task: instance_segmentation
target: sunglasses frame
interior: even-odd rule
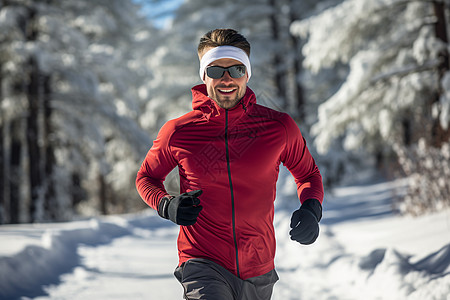
[[[239,65],[234,65],[229,67],[213,66],[208,66],[206,69],[206,75],[211,78],[214,79],[219,79],[223,77],[226,71],[230,76],[230,77],[235,79],[242,78],[246,73],[246,69],[245,65],[241,64],[237,64]],[[220,77],[216,77],[210,76],[209,72],[207,72],[214,69],[219,69],[223,72],[222,73]],[[243,71],[242,75],[238,76],[232,76],[235,75],[235,71],[238,75],[241,73],[237,70],[235,69],[238,67],[242,67],[244,71]]]

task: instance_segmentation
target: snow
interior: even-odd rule
[[[272,300],[317,299],[450,299],[450,209],[418,217],[401,216],[392,213],[392,201],[398,195],[404,192],[408,179],[397,180],[367,179],[326,191],[320,238],[312,246],[303,246],[290,240],[288,235],[291,212],[299,207],[295,197],[295,186],[288,172],[282,167],[278,188],[275,224],[277,239],[276,267],[280,280],[276,283]],[[182,289],[172,274],[177,262],[176,240],[177,226],[161,218],[150,208],[141,213],[94,218],[65,223],[10,225],[0,225],[0,299],[182,299]]]
[[[311,17],[293,22],[290,28],[292,34],[306,40],[301,52],[305,57],[302,65],[312,73],[325,72],[334,73],[338,80],[336,69],[342,63],[349,67],[348,75],[341,79],[342,83],[336,92],[323,101],[318,103],[318,119],[313,126],[311,131],[317,151],[321,154],[337,150],[330,147],[337,141],[342,143],[345,150],[357,151],[362,148],[369,152],[379,151],[394,152],[394,146],[403,134],[402,120],[410,120],[413,127],[412,131],[422,136],[429,133],[418,133],[426,127],[421,117],[429,111],[423,99],[434,97],[432,93],[441,94],[440,102],[434,104],[434,118],[439,119],[442,127],[446,129],[449,122],[449,108],[444,80],[441,93],[437,84],[441,79],[438,70],[439,60],[447,44],[437,37],[433,26],[423,26],[431,23],[431,18],[436,18],[433,3],[421,1],[379,0],[346,0]],[[417,111],[417,117],[408,116],[410,111]],[[318,87],[312,89],[314,95]],[[322,86],[324,82],[317,80]]]

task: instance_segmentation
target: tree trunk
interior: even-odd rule
[[[50,220],[58,220],[60,207],[58,206],[58,202],[56,198],[54,186],[55,186],[53,172],[55,162],[54,149],[53,147],[54,143],[52,139],[54,133],[51,121],[52,112],[51,101],[51,95],[50,76],[45,76],[43,83],[44,93],[43,92],[44,124],[44,145],[45,164],[44,168],[45,174],[45,187],[44,208]]]
[[[299,120],[304,120],[305,118],[305,104],[303,88],[298,78],[300,74],[301,70],[301,65],[302,63],[299,55],[295,55],[294,66],[294,74],[295,78],[294,79],[295,87],[294,92],[296,103],[296,109],[298,116]],[[295,49],[298,49],[298,41],[296,37],[292,36],[292,39],[294,46]]]
[[[272,34],[272,38],[277,46],[273,58],[273,62],[275,70],[275,74],[274,81],[275,83],[277,96],[282,102],[281,106],[286,110],[288,106],[284,81],[285,80],[284,75],[283,60],[281,59],[280,48],[282,46],[282,42],[280,41],[279,34],[280,28],[278,20],[277,21],[278,12],[276,0],[269,0],[269,5],[272,7],[273,11],[270,18],[271,24]]]
[[[41,170],[40,166],[41,162],[38,129],[39,124],[38,120],[39,110],[39,76],[40,76],[37,64],[34,58],[30,58],[29,64],[30,66],[29,80],[27,92],[28,104],[27,129],[27,140],[29,163],[30,198],[30,205],[29,209],[30,221],[33,222],[36,220],[36,215],[39,203],[40,191],[42,187],[42,180],[40,172]]]
[[[302,68],[302,61],[301,50],[299,47],[299,38],[291,34],[290,34],[294,56],[293,71],[293,76],[294,76],[293,80],[294,84],[293,93],[295,102],[297,118],[301,121],[304,121],[305,115],[305,104],[303,88],[298,77],[300,75]],[[296,15],[296,11],[293,5],[293,1],[291,0],[289,2],[290,9],[289,12],[289,17],[291,25],[295,21],[300,18]]]
[[[445,5],[443,1],[433,1],[433,5],[434,13],[436,17],[436,22],[434,28],[436,37],[441,41],[447,45],[439,54],[440,63],[438,68],[439,82],[439,87],[437,95],[432,100],[431,106],[432,105],[439,100],[444,91],[440,83],[442,79],[446,72],[450,71],[450,65],[448,47],[448,43],[447,22],[445,12]],[[444,129],[440,123],[439,118],[435,118],[431,134],[432,139],[431,144],[436,147],[440,148],[442,145],[444,143],[450,139],[450,129]]]
[[[39,141],[39,121],[40,91],[40,75],[41,77],[38,64],[35,57],[30,57],[28,61],[28,76],[27,91],[26,89],[28,103],[27,126],[27,140],[29,163],[30,202],[29,211],[30,222],[36,221],[37,214],[40,203],[40,195],[42,187],[41,159]],[[36,41],[38,32],[35,27],[36,17],[36,13],[35,9],[29,8],[28,13],[28,18],[25,22],[25,32],[27,41]]]
[[[6,224],[6,204],[5,185],[6,177],[5,166],[6,162],[4,161],[5,157],[4,148],[4,141],[5,137],[4,132],[4,121],[5,123],[4,114],[2,108],[3,94],[2,75],[2,66],[0,63],[0,224]]]
[[[445,10],[445,5],[443,1],[433,1],[433,6],[435,15],[437,20],[435,24],[435,34],[437,38],[447,45],[448,45],[447,25],[445,13],[444,8]],[[439,69],[439,79],[442,79],[445,73],[450,70],[449,55],[447,48],[439,53],[440,62]]]
[[[20,132],[22,126],[20,126],[20,120],[16,119],[11,122],[11,131],[10,154],[10,172],[7,177],[9,182],[9,206],[8,210],[9,216],[9,223],[15,224],[20,222],[20,209],[19,209],[21,200],[20,191],[22,170],[21,167],[22,147],[22,143],[19,132]]]
[[[86,194],[82,187],[81,181],[81,177],[79,173],[73,172],[71,178],[71,187],[70,192],[72,204],[72,209],[75,211],[79,203],[81,203],[86,198]]]
[[[103,174],[99,173],[98,175],[98,179],[99,195],[100,209],[102,214],[105,215],[108,213],[107,208],[107,189],[104,176]]]

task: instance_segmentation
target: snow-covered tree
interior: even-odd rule
[[[87,70],[89,79],[94,81],[86,98],[78,99],[88,101],[87,105],[83,105],[86,110],[94,109],[96,115],[82,114],[90,117],[81,127],[80,135],[92,135],[91,139],[86,140],[87,154],[90,169],[82,173],[89,174],[85,183],[97,197],[92,198],[93,203],[83,207],[95,208],[104,213],[120,210],[124,210],[133,203],[125,200],[134,192],[133,184],[138,162],[142,159],[149,141],[148,137],[139,127],[135,121],[139,118],[143,103],[138,94],[138,88],[148,74],[148,70],[141,65],[141,39],[147,34],[151,34],[151,29],[147,26],[146,20],[138,15],[137,7],[130,1],[97,1],[93,3],[87,0],[84,5],[68,9],[75,16],[70,24],[87,39],[88,49],[78,52],[83,54],[82,60],[77,64],[77,68],[82,72]],[[70,138],[68,142],[76,144],[77,139]],[[98,182],[98,185],[89,185],[88,182]],[[76,94],[68,93],[69,97]],[[76,119],[74,124],[80,120]],[[81,153],[86,152],[81,149]],[[98,203],[97,208],[94,203]]]
[[[334,141],[343,138],[344,149],[351,150],[363,148],[381,157],[388,156],[393,152],[400,156],[409,149],[415,147],[419,141],[424,141],[425,145],[444,149],[449,137],[446,99],[439,84],[443,78],[443,73],[448,72],[448,44],[446,34],[439,34],[439,30],[446,30],[448,23],[445,18],[443,1],[417,1],[389,0],[375,1],[347,0],[342,3],[306,20],[297,22],[291,27],[292,32],[309,39],[303,49],[305,57],[304,65],[316,72],[325,68],[331,68],[340,63],[349,64],[349,74],[339,90],[319,107],[319,119],[312,129],[319,152],[327,152]],[[427,190],[430,198],[437,197],[436,201],[448,200],[448,194],[443,196]],[[411,164],[421,160],[417,157],[411,157]],[[422,181],[433,176],[429,174],[423,174]],[[437,155],[433,162],[440,165],[441,161]],[[445,172],[439,175],[445,178]]]
[[[125,201],[134,193],[133,184],[136,170],[150,140],[146,133],[138,125],[137,121],[142,110],[143,100],[138,94],[138,88],[149,72],[141,63],[141,39],[153,31],[144,17],[139,14],[139,8],[131,1],[40,1],[12,0],[3,2],[0,8],[0,76],[2,80],[1,92],[2,163],[1,175],[3,186],[0,206],[1,222],[19,222],[50,219],[64,219],[70,217],[76,208],[84,207],[84,211],[108,213],[128,209],[137,202]]]

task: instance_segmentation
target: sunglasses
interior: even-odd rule
[[[217,79],[222,78],[226,70],[229,73],[230,77],[235,78],[240,78],[244,76],[246,72],[246,67],[243,65],[235,65],[227,68],[222,67],[218,66],[210,66],[206,68],[206,72],[207,76],[213,79]]]

